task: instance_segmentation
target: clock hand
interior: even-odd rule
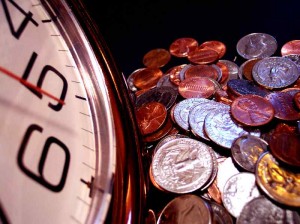
[[[23,84],[28,87],[32,88],[41,93],[53,99],[64,106],[65,102],[56,97],[42,89],[36,86],[29,82],[28,82],[20,77],[19,77],[10,71],[0,66],[0,72],[1,72],[14,79],[21,82]]]

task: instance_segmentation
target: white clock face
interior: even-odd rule
[[[0,44],[0,130],[0,207],[3,221],[7,220],[10,223],[84,223],[96,220],[101,222],[105,218],[109,205],[111,196],[112,178],[115,168],[115,141],[114,125],[111,116],[111,109],[104,84],[102,71],[97,64],[95,58],[83,33],[68,7],[63,1],[48,1],[29,0],[23,1],[1,0],[0,5],[0,29],[1,33]]]

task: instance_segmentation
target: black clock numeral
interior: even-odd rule
[[[30,12],[25,12],[17,3],[12,0],[1,0],[6,18],[11,32],[13,36],[17,39],[19,39],[26,27],[29,23],[30,22],[36,26],[38,26],[38,23],[32,18],[33,14]],[[11,3],[20,13],[24,15],[24,19],[23,20],[17,29],[15,29],[7,4],[7,2]]]
[[[30,139],[33,132],[38,131],[42,134],[43,128],[35,124],[31,124],[28,128],[25,134],[20,147],[18,154],[17,161],[20,168],[26,175],[43,186],[50,190],[54,192],[58,192],[62,190],[66,181],[69,167],[70,163],[70,153],[66,145],[56,138],[51,136],[47,138],[47,139],[42,150],[38,165],[38,174],[37,174],[26,167],[24,160],[25,160],[25,152],[29,150],[37,150],[33,148],[27,147]],[[44,170],[47,160],[46,160],[52,144],[55,144],[61,148],[65,155],[63,167],[59,183],[55,185],[46,180],[44,176]]]
[[[53,67],[49,65],[45,65],[40,75],[37,83],[37,87],[41,88],[46,76],[46,75],[51,74],[56,75],[62,82],[62,89],[61,94],[59,99],[64,102],[67,93],[68,85],[67,81],[63,75]],[[31,70],[34,64],[34,63],[38,56],[37,53],[33,52],[22,77],[22,79],[27,81],[28,78]],[[63,105],[62,104],[58,102],[56,105],[49,103],[49,107],[56,111],[62,110],[61,109]],[[41,99],[42,99],[42,94],[36,90],[27,86],[26,86],[31,92]]]

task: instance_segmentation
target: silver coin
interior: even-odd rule
[[[210,100],[207,100],[207,102],[200,103],[191,109],[189,116],[189,123],[191,130],[194,135],[198,137],[198,136],[206,140],[210,141],[210,139],[206,134],[204,130],[204,121],[207,114],[213,110],[218,109],[223,109],[223,108],[228,110],[231,107],[225,104]]]
[[[181,128],[186,131],[188,131],[190,130],[189,121],[189,114],[191,109],[196,105],[200,103],[207,102],[208,99],[202,98],[187,98],[189,99],[185,99],[176,104],[173,112],[173,116],[176,123]]]
[[[169,202],[163,209],[158,218],[157,224],[172,224],[176,223],[180,224],[187,223],[208,224],[212,224],[212,211],[209,203],[199,197],[191,194],[187,194],[176,197]]]
[[[237,174],[236,174],[229,178],[224,187],[222,197],[223,204],[230,214],[237,218],[239,216],[241,212],[243,207],[250,201],[254,198],[255,198],[261,195],[256,185],[255,178],[255,174],[247,172],[241,172]]]
[[[282,57],[287,58],[294,62],[298,68],[298,69],[300,73],[300,55],[298,54],[292,54],[288,55],[285,55]]]
[[[154,155],[151,164],[151,170],[153,178],[156,184],[167,191],[180,194],[192,192],[202,187],[209,179],[213,171],[213,161],[211,153],[211,147],[199,141],[188,138],[178,138],[170,141],[159,148]]]
[[[229,80],[232,79],[237,79],[238,77],[239,66],[234,62],[233,61],[222,59],[224,60],[219,60],[219,62],[224,63],[227,67],[229,71]]]
[[[252,70],[252,76],[255,82],[269,89],[279,88],[283,88],[289,86],[295,82],[299,78],[300,74],[298,68],[294,62],[287,58],[281,57],[267,57],[269,58],[264,58],[257,62],[254,66]]]
[[[252,33],[247,35],[246,35],[239,40],[236,47],[238,54],[242,57],[246,59],[259,58],[263,58],[272,56],[276,51],[278,46],[277,43],[276,39],[272,36],[268,34],[264,33]]]
[[[178,90],[178,86],[177,86],[173,83],[170,81],[170,74],[165,74],[167,75],[163,75],[158,81],[156,85],[157,87],[166,86],[174,88],[177,92]]]
[[[231,149],[231,154],[234,161],[242,168],[247,171],[254,173],[257,160],[262,153],[268,150],[268,143],[264,140],[261,138],[255,136],[249,135],[245,135],[236,139],[233,143]]]
[[[268,224],[300,224],[300,219],[299,214],[295,211],[284,208],[274,203],[264,196],[260,196],[253,199],[246,204],[243,208],[239,216],[236,221],[236,224],[255,224],[259,223]]]
[[[155,101],[156,102],[162,103],[166,108],[168,110],[173,106],[177,98],[178,94],[178,93],[174,88],[167,86],[159,86],[161,87],[156,87],[149,90],[143,93],[136,98],[136,103],[135,101],[136,107],[139,107],[146,103],[153,102]]]
[[[171,140],[179,138],[189,138],[188,136],[181,134],[171,134],[173,135],[168,135],[161,139],[157,144],[154,149],[153,153],[154,155],[158,148],[159,148],[163,145]]]
[[[221,110],[213,110],[209,112],[206,116],[204,120],[204,128],[205,132],[210,139],[218,145],[228,149],[230,149],[235,139],[243,135],[246,135],[251,134],[255,136],[260,136],[260,134],[259,130],[257,130],[249,131],[241,126],[240,126],[233,121],[230,113],[230,109],[225,109],[225,108]]]
[[[185,78],[185,72],[191,67],[195,65],[192,64],[188,64],[184,66],[180,71],[179,75],[180,81],[183,81]]]

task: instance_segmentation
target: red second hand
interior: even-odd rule
[[[0,71],[3,73],[16,80],[19,81],[26,86],[32,88],[41,93],[55,100],[59,103],[63,105],[65,104],[65,102],[56,97],[40,88],[34,85],[19,77],[13,73],[6,69],[0,66]]]

